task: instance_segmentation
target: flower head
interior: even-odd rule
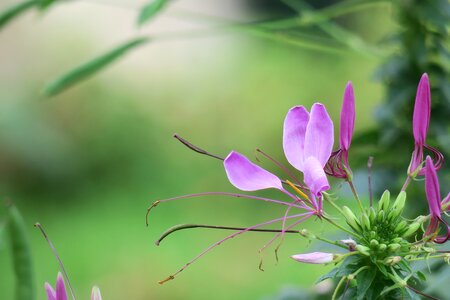
[[[283,140],[283,148],[287,159],[290,164],[300,171],[304,173],[304,181],[315,197],[320,197],[322,192],[330,188],[326,175],[323,169],[331,154],[334,138],[334,133],[333,124],[326,110],[325,106],[319,103],[316,103],[312,106],[310,114],[303,106],[297,106],[290,109],[284,121]]]

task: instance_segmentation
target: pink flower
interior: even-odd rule
[[[413,176],[418,175],[425,175],[424,169],[422,171],[423,155],[423,150],[425,148],[432,152],[435,160],[434,165],[437,170],[441,168],[444,160],[442,154],[436,149],[425,144],[429,125],[431,108],[431,97],[429,80],[428,76],[425,72],[421,78],[417,89],[413,117],[413,132],[415,143],[414,149],[411,160],[410,165],[408,169],[408,173]]]
[[[326,264],[334,261],[335,257],[335,255],[331,253],[319,252],[311,252],[313,253],[309,253],[293,255],[290,257],[299,262],[313,264]]]
[[[425,170],[425,186],[427,199],[430,211],[430,222],[425,233],[424,232],[424,237],[433,239],[437,243],[443,243],[447,241],[450,237],[450,229],[447,223],[442,219],[441,214],[441,202],[440,189],[437,174],[431,158],[428,155],[426,159]],[[441,223],[447,228],[447,232],[445,236],[438,236]],[[447,201],[445,198],[443,202]]]
[[[351,82],[349,81],[346,86],[344,94],[340,117],[340,149],[333,152],[325,167],[325,172],[329,175],[338,178],[349,179],[352,175],[348,160],[348,153],[351,143],[354,128],[355,116],[355,103],[353,87]]]
[[[45,284],[45,288],[47,295],[48,300],[67,300],[67,293],[65,285],[64,280],[61,273],[59,272],[58,272],[56,284],[56,290],[54,290],[50,284],[46,282]],[[102,300],[101,294],[99,288],[95,286],[94,286],[91,293],[91,300]]]

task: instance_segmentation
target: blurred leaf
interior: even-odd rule
[[[99,71],[113,62],[117,59],[124,55],[129,51],[140,45],[141,45],[149,41],[149,38],[136,38],[121,45],[112,50],[77,67],[48,84],[44,88],[44,94],[48,96],[53,96],[59,93],[82,80]]]
[[[372,268],[368,270],[365,270],[359,273],[356,278],[357,280],[357,300],[361,300],[365,299],[367,292],[372,284],[376,276],[377,272],[375,268]]]
[[[41,9],[45,9],[49,7],[51,5],[57,1],[58,0],[39,0],[40,4],[39,5]]]
[[[141,25],[145,23],[151,19],[160,11],[165,7],[168,2],[168,0],[154,0],[152,1],[151,1],[142,8],[139,15],[138,20],[138,24]]]
[[[4,26],[14,18],[25,12],[29,9],[40,4],[40,0],[29,0],[31,1],[27,1],[16,4],[8,8],[0,14],[0,29]]]
[[[0,221],[0,251],[4,248],[5,242],[6,236],[5,238],[6,224],[4,221]]]
[[[7,211],[9,236],[13,258],[13,265],[15,273],[16,286],[15,299],[18,300],[31,300],[36,299],[36,293],[33,273],[32,264],[32,259],[29,241],[27,235],[25,221],[17,208],[12,203],[8,203]]]

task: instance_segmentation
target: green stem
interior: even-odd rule
[[[444,255],[427,256],[423,257],[419,257],[415,258],[407,259],[409,261],[418,261],[428,259],[442,258],[448,256],[448,254],[444,254]]]
[[[332,296],[332,299],[330,300],[335,300],[338,298],[336,298],[340,288],[343,285],[344,281],[348,278],[345,276],[343,276],[336,287],[336,288]]]
[[[362,203],[353,184],[354,183],[350,180],[347,181],[351,189],[354,196],[357,201],[359,208],[363,214],[367,214],[366,213],[363,208]]]
[[[329,222],[329,223],[342,230],[345,232],[349,233],[351,235],[356,237],[360,239],[362,239],[362,237],[354,232],[351,231],[340,225],[336,223],[332,220],[327,217],[324,216],[323,218]]]
[[[315,238],[320,241],[337,246],[348,250],[348,247],[344,245],[337,241],[333,241],[326,238],[325,238],[318,236],[315,235]]]

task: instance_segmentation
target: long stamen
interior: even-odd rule
[[[159,204],[162,203],[181,199],[215,195],[228,196],[238,198],[250,199],[267,202],[273,203],[281,205],[288,206],[305,209],[305,207],[300,205],[294,204],[273,199],[249,195],[232,193],[222,192],[206,192],[202,193],[199,193],[184,195],[166,199],[160,200],[155,201],[152,205],[148,207],[146,215],[146,223],[148,227],[148,217],[151,210]]]
[[[291,193],[285,189],[281,189],[281,191],[294,200],[294,203],[298,203],[302,208],[309,211],[313,211],[313,209],[306,204],[303,200],[296,196]]]
[[[224,242],[236,236],[244,233],[251,230],[283,220],[283,218],[279,218],[257,224],[240,231],[234,233],[215,243],[210,246],[203,251],[187,263],[179,270],[165,279],[160,281],[159,283],[162,284],[166,282],[174,279],[177,275],[183,271],[193,263],[202,257],[207,253]],[[293,215],[286,217],[289,219],[300,217],[304,215],[305,214],[296,214],[298,215]]]
[[[176,225],[170,228],[163,233],[158,239],[155,243],[158,247],[162,241],[167,237],[173,233],[180,230],[198,228],[216,229],[229,230],[235,230],[235,231],[239,230],[241,231],[247,229],[243,227],[218,226],[213,225],[195,224],[182,224],[180,225]],[[254,228],[256,229],[251,229],[247,231],[258,232],[278,233],[282,231],[279,229],[264,229]],[[299,233],[299,231],[297,230],[285,230],[285,233]]]
[[[298,188],[292,183],[288,180],[286,180],[286,182],[292,189],[306,200],[310,201],[309,197]]]
[[[260,269],[262,270],[262,264],[263,256],[262,258],[263,253],[267,247],[271,245],[281,234],[283,239],[284,239],[284,233],[298,232],[297,230],[291,230],[292,228],[310,218],[313,214],[310,214],[306,213],[301,219],[296,221],[292,224],[287,227],[281,232],[279,232],[271,239],[258,250],[258,251],[261,255]],[[278,250],[281,245],[281,241],[280,243],[275,250],[276,261],[278,261]]]
[[[300,186],[300,188],[305,188],[300,182],[286,167],[276,160],[260,149],[258,148],[255,150],[260,153],[265,157],[271,161],[279,167],[292,179],[296,182],[296,184]],[[285,182],[289,184],[287,180]]]
[[[210,153],[207,151],[201,148],[196,146],[189,142],[185,139],[179,136],[178,134],[174,134],[173,137],[175,138],[187,147],[192,150],[198,153],[212,157],[223,161],[224,159],[224,158],[214,154]]]
[[[35,223],[34,226],[40,230],[50,247],[50,248],[58,262],[59,265],[65,279],[67,283],[73,300],[75,300],[76,299],[74,293],[74,292],[69,279],[66,271],[65,270],[64,266],[56,250],[56,249],[48,237],[41,224],[39,223]]]

